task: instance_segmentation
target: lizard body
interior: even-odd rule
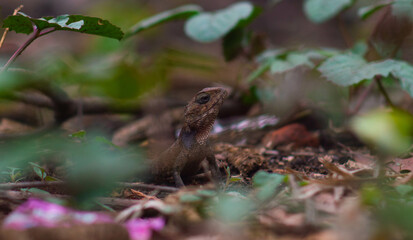
[[[213,174],[218,176],[219,170],[214,155],[208,144],[208,137],[224,99],[228,94],[227,89],[216,87],[214,88],[206,88],[197,93],[189,102],[185,108],[184,113],[184,124],[177,140],[164,152],[156,159],[152,162],[152,175],[157,179],[163,179],[173,176],[176,185],[180,187],[184,185],[182,178],[185,179],[195,175],[199,170],[202,162],[206,159]]]

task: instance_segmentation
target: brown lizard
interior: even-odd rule
[[[178,139],[164,152],[156,159],[152,163],[152,174],[157,180],[164,179],[173,176],[176,186],[180,187],[184,186],[183,178],[185,179],[195,175],[199,171],[202,162],[206,159],[214,177],[219,177],[219,170],[213,153],[208,144],[208,137],[224,99],[228,94],[227,89],[218,87],[206,88],[197,93],[189,102],[185,108],[184,113],[184,124],[180,132]]]

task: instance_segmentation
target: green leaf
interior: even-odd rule
[[[379,3],[363,7],[358,10],[358,14],[360,18],[364,20],[368,18],[376,12],[383,8],[384,7],[390,5],[390,3],[386,3],[382,2],[384,3]]]
[[[392,5],[392,14],[398,17],[404,17],[409,18],[412,22],[413,20],[413,0],[395,0]]]
[[[216,40],[224,36],[234,29],[238,27],[244,27],[256,17],[259,13],[259,9],[252,4],[248,2],[240,2],[232,5],[227,8],[211,13],[202,13],[192,17],[186,22],[185,27],[185,33],[191,38],[196,41],[203,42],[211,42]]]
[[[0,72],[0,95],[7,95],[14,91],[18,90],[27,86],[34,82],[35,79],[31,78],[27,78],[29,77],[27,75],[20,72],[14,71],[8,71],[4,72]]]
[[[80,139],[84,139],[86,136],[86,131],[84,130],[80,130],[80,131],[70,134],[69,137],[74,138]]]
[[[51,17],[33,18],[22,13],[19,13],[19,15],[11,16],[7,17],[3,22],[3,28],[8,28],[12,31],[19,33],[29,34],[34,31],[33,24],[41,31],[48,28],[57,30],[72,31],[102,36],[117,39],[119,40],[123,38],[123,33],[120,28],[110,23],[109,21],[94,17],[90,17],[81,15],[63,15],[55,17]]]
[[[351,52],[358,55],[363,56],[367,53],[368,48],[368,44],[367,46],[366,42],[362,41],[358,41],[358,43],[357,41],[351,49]]]
[[[125,38],[129,37],[138,33],[142,31],[156,26],[160,24],[174,20],[181,19],[186,19],[200,13],[203,10],[200,6],[192,4],[186,5],[162,12],[151,17],[143,20],[134,25],[125,35]]]
[[[339,12],[348,7],[353,3],[353,0],[333,0],[335,1],[329,0],[305,0],[304,5],[304,11],[306,15],[312,22],[317,23],[321,23],[328,20],[332,18],[339,13]]]
[[[196,191],[197,195],[198,195],[202,197],[206,197],[208,198],[213,197],[217,195],[217,192],[213,190],[198,190]]]
[[[318,69],[324,77],[336,84],[342,86],[349,86],[358,83],[363,80],[372,78],[377,75],[385,77],[392,75],[400,80],[402,89],[406,90],[413,98],[413,66],[403,61],[391,60],[391,59],[383,61],[367,63],[360,55],[350,53],[348,54],[342,54],[334,56],[328,59],[321,64]]]
[[[330,58],[325,61],[320,65],[318,69],[322,74],[325,77],[329,80],[339,85],[344,86],[348,86],[359,82],[361,80],[357,78],[356,79],[355,74],[359,69],[359,68],[363,66],[367,63],[361,56],[354,54],[340,54],[342,55],[337,55]]]
[[[179,201],[182,203],[191,203],[198,202],[202,201],[202,197],[195,194],[189,193],[185,194],[184,194],[180,196]]]
[[[242,180],[242,178],[240,177],[232,177],[228,180],[231,182],[238,182]]]
[[[364,186],[361,190],[361,201],[364,205],[371,206],[376,206],[382,201],[384,196],[383,195],[381,191],[377,187],[373,186]]]
[[[33,25],[29,18],[26,17],[22,15],[18,15],[14,16],[10,16],[3,20],[3,24],[2,28],[9,28],[9,30],[14,31],[17,33],[20,33],[29,34],[33,32]]]
[[[290,70],[299,66],[307,66],[313,69],[314,65],[310,60],[310,56],[306,54],[295,53],[291,53],[289,54],[288,54],[285,60],[280,60],[278,59],[273,62],[270,67],[271,73],[279,73],[284,72]]]
[[[399,185],[395,187],[396,191],[402,196],[404,196],[413,191],[413,186],[404,184],[403,185]]]
[[[253,179],[253,183],[254,187],[258,188],[257,197],[259,200],[264,201],[269,199],[274,196],[277,192],[278,188],[283,182],[285,176],[277,174],[272,173],[268,173],[264,171],[260,171],[254,175]]]
[[[43,179],[46,181],[60,181],[60,180],[54,177],[50,176],[47,176]]]
[[[345,54],[334,56],[328,59],[320,65],[319,70],[326,78],[341,86],[347,86],[358,83],[363,80],[372,78],[377,75],[387,76],[393,71],[401,68],[399,62],[394,60],[386,60],[381,62],[377,62],[367,63],[361,56],[350,53],[351,54]]]
[[[284,49],[268,49],[264,51],[255,58],[255,61],[259,63],[263,63],[270,59],[274,59],[280,55],[285,53],[288,51]]]
[[[413,142],[412,136],[413,130],[413,116],[405,112],[394,110],[377,110],[368,113],[362,116],[355,117],[351,122],[351,126],[354,132],[365,142],[376,148],[379,152],[387,154],[392,154],[394,155],[402,153],[409,149]]]
[[[247,82],[251,82],[262,75],[263,74],[270,69],[271,65],[272,64],[274,60],[273,59],[269,59],[263,64],[262,64],[254,71],[247,77]]]
[[[116,149],[121,149],[121,148],[113,143],[113,142],[102,136],[97,136],[93,139],[97,142],[102,143],[110,147],[112,147]]]
[[[403,89],[409,93],[412,98],[413,96],[413,67],[409,64],[405,62],[398,61],[400,64],[400,68],[393,72],[393,75],[400,80],[402,89]]]
[[[43,180],[46,178],[47,174],[44,168],[43,168],[37,164],[32,162],[28,163],[33,166],[32,167],[33,170],[36,174],[37,175]]]
[[[254,208],[254,203],[250,199],[246,198],[242,198],[238,196],[222,195],[213,207],[213,209],[218,218],[224,221],[229,222],[235,222],[240,221],[251,213]]]

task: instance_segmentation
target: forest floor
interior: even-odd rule
[[[311,113],[290,121],[280,121],[276,116],[266,115],[226,120],[224,125],[216,126],[210,136],[210,142],[223,178],[217,186],[210,182],[210,175],[202,171],[189,182],[185,188],[177,189],[171,181],[158,185],[130,181],[119,183],[116,189],[105,196],[97,198],[98,205],[85,212],[94,215],[96,221],[91,224],[75,218],[74,213],[81,213],[68,207],[58,208],[43,201],[51,198],[70,199],[71,189],[62,181],[41,181],[35,176],[21,181],[0,184],[0,220],[4,223],[0,236],[5,239],[79,239],[181,239],[402,239],[410,233],[387,224],[392,219],[400,217],[399,210],[383,207],[397,199],[409,199],[412,188],[405,184],[411,180],[412,161],[410,157],[385,159],[379,171],[376,163],[384,160],[375,155],[348,131],[328,128],[314,128],[313,122],[318,121]],[[114,142],[122,144],[138,144],[149,151],[152,143],[146,131],[152,122],[143,117],[116,130],[113,135]],[[59,166],[46,166],[46,171],[52,178],[65,179],[58,172]],[[51,223],[36,215],[36,207],[43,210],[44,217],[54,218]],[[130,224],[133,219],[143,220],[133,228]],[[12,121],[3,121],[2,126],[5,130]],[[183,109],[170,111],[179,117]],[[104,214],[109,219],[102,218],[97,214]],[[133,141],[140,134],[139,143]],[[60,209],[58,214],[50,209]],[[32,225],[36,227],[27,228],[21,226]],[[395,212],[394,216],[387,212]]]

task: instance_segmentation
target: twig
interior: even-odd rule
[[[68,183],[60,181],[44,182],[37,181],[33,182],[28,182],[6,183],[1,183],[0,185],[0,189],[16,189],[34,187],[39,188],[37,187],[59,186],[63,186],[67,184]],[[132,183],[120,182],[119,181],[118,186],[126,188],[135,188],[152,189],[159,190],[167,192],[175,192],[179,190],[178,188],[166,186],[162,186],[149,184],[139,183]]]
[[[382,77],[381,75],[376,75],[374,78],[374,79],[377,84],[380,91],[383,95],[385,99],[387,104],[391,107],[394,108],[394,105],[391,100],[383,86],[381,81]]]
[[[25,191],[16,191],[8,190],[6,191],[0,191],[0,199],[5,199],[11,201],[17,202],[21,202],[26,200],[31,197],[40,197],[38,198],[50,197],[50,196],[45,194],[32,193]],[[99,197],[95,199],[99,202],[99,203],[113,207],[123,208],[131,206],[142,202],[142,200],[136,200],[119,198],[107,197]],[[61,199],[70,199],[70,196],[66,195],[52,194],[54,195],[50,195],[53,197]]]
[[[9,30],[9,28],[6,28],[3,33],[2,38],[0,40],[0,48],[1,48],[4,42],[6,36]],[[23,5],[21,5],[15,9],[13,13],[13,17],[14,16],[23,8]]]
[[[24,50],[39,36],[40,32],[40,30],[36,27],[34,27],[34,32],[26,41],[23,45],[16,50],[16,51],[7,62],[4,66],[1,72],[6,72],[9,67]]]
[[[54,28],[50,29],[44,31],[39,34],[39,37],[46,35],[55,31],[57,30]]]
[[[129,183],[122,182],[118,183],[119,186],[127,188],[137,188],[152,189],[159,190],[167,192],[175,192],[179,190],[179,188],[167,186],[154,185],[150,184],[138,183]]]
[[[16,101],[30,105],[31,105],[42,108],[54,109],[54,107],[53,103],[50,99],[45,96],[39,94],[19,93],[12,93],[5,95],[4,95],[0,97],[8,100],[15,101]]]
[[[32,182],[25,182],[7,183],[1,183],[0,185],[0,189],[16,189],[34,187],[38,187],[57,186],[61,186],[65,184],[64,182],[58,181],[43,182],[39,181],[36,181]]]
[[[363,104],[364,104],[365,100],[373,88],[375,83],[373,80],[364,90],[361,94],[357,101],[356,105],[353,110],[349,110],[347,114],[350,116],[351,116],[357,113],[360,109]]]
[[[343,20],[342,14],[341,12],[338,16],[338,23],[340,32],[342,35],[345,42],[348,47],[351,47],[353,44],[353,42],[345,27]]]

